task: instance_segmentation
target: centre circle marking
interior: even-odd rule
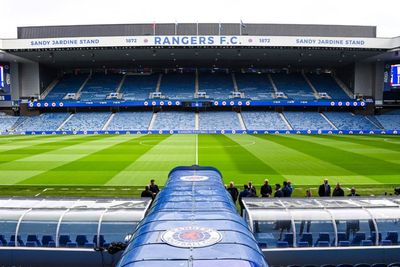
[[[222,235],[218,231],[211,228],[194,226],[189,226],[185,227],[179,227],[168,230],[163,233],[161,239],[166,243],[172,246],[184,248],[194,248],[210,246],[215,244],[221,241]]]

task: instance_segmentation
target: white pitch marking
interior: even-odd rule
[[[48,190],[48,188],[45,188],[43,191],[35,195],[35,197],[41,196],[40,195]]]
[[[196,160],[196,165],[200,164],[199,163],[198,158],[198,134],[194,135],[197,137],[195,137],[196,143],[196,159],[195,162]]]

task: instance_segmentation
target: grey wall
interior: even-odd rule
[[[17,63],[10,63],[10,67],[11,83],[11,91],[12,99],[19,99],[20,95],[20,83],[19,68],[19,64]]]
[[[155,30],[155,35],[174,35],[176,26],[178,35],[195,35],[197,31],[197,27],[196,23],[179,23],[176,25],[173,23],[156,24],[155,27],[151,24],[125,24],[103,25],[78,25],[18,27],[18,39],[48,38],[71,37],[87,37],[118,36],[153,35]],[[241,27],[240,23],[221,23],[221,29],[218,23],[198,23],[199,35],[218,35],[220,30],[222,35],[239,35],[241,29],[243,35],[291,36],[352,37],[368,37],[372,38],[376,37],[376,26],[353,26],[331,25],[267,24],[257,24],[245,23],[245,27]]]
[[[400,249],[397,245],[392,247],[372,247],[326,248],[317,248],[319,249],[311,248],[289,249],[269,249],[263,250],[264,257],[269,265],[281,266],[294,265],[316,265],[318,266],[328,264],[336,265],[345,263],[348,264],[367,263],[365,264],[383,263],[390,264],[388,263],[399,262]]]
[[[372,96],[373,94],[374,82],[373,84],[374,66],[370,63],[357,63],[355,64],[354,83],[354,92],[356,95],[359,94],[365,96]]]
[[[111,255],[106,251],[101,252],[87,249],[66,249],[56,248],[58,249],[50,248],[24,248],[2,247],[0,250],[0,266],[19,266],[23,267],[27,266],[32,267],[51,267],[55,266],[60,267],[80,266],[91,267],[114,267],[120,258],[121,256],[121,252],[114,255]]]
[[[40,93],[43,93],[50,83],[54,81],[57,77],[57,69],[48,68],[41,65],[39,66],[40,82]]]
[[[382,62],[377,62],[376,64],[375,62],[375,66],[374,85],[374,95],[373,95],[375,100],[383,100],[384,80],[384,63]]]
[[[39,64],[37,63],[21,63],[20,65],[19,72],[20,82],[21,80],[20,89],[20,97],[24,97],[37,96],[40,94],[40,85]]]
[[[383,84],[384,66],[383,62],[370,62],[366,63],[355,63],[354,84],[354,88],[355,94],[361,94],[365,96],[372,96],[376,100],[382,100],[383,96]]]

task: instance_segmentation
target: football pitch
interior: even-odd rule
[[[216,167],[222,172],[225,182],[234,181],[240,189],[243,184],[252,181],[259,188],[265,178],[269,179],[271,184],[280,183],[285,180],[291,180],[294,185],[296,196],[304,196],[305,188],[311,188],[314,194],[324,178],[328,178],[331,185],[341,182],[346,190],[355,185],[362,195],[393,193],[393,188],[400,185],[400,137],[395,136],[351,135],[192,135],[170,135],[54,135],[50,136],[18,135],[0,136],[0,195],[9,195],[48,196],[52,195],[81,196],[137,196],[145,185],[153,178],[162,186],[166,180],[169,171],[176,166],[197,164]]]

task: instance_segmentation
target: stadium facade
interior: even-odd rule
[[[400,99],[398,78],[400,38],[376,38],[376,26],[310,25],[202,23],[173,24],[89,25],[65,26],[19,27],[17,39],[0,40],[2,75],[2,86],[0,106],[5,110],[13,109],[16,114],[30,117],[9,120],[0,131],[11,133],[135,133],[139,132],[164,133],[196,132],[271,133],[396,133],[399,125],[391,123],[394,117],[374,117],[377,108],[396,105]],[[149,111],[151,116],[145,116],[146,123],[139,128],[128,125],[121,127],[115,125],[124,124],[125,117],[135,118],[135,114],[127,114],[119,111]],[[236,112],[220,113],[220,119],[233,123],[203,127],[202,122],[212,117],[212,113],[202,115],[201,111],[217,111],[221,110]],[[297,127],[299,117],[305,116],[308,121],[315,121],[316,116],[310,112],[293,114],[283,113],[304,111],[304,107],[319,113],[316,124]],[[98,124],[79,127],[86,120],[84,111],[100,111]],[[168,113],[172,111],[191,111],[192,114],[177,112],[188,125],[176,127],[168,126],[177,113]],[[262,111],[254,114],[243,115],[246,111]],[[334,121],[348,121],[344,126]],[[274,124],[276,115],[282,118]],[[266,125],[256,121],[271,121]],[[42,121],[51,121],[50,126]],[[265,114],[266,109],[273,112]]]
[[[0,40],[0,106],[4,114],[0,115],[0,134],[167,133],[318,133],[397,134],[400,127],[400,112],[388,108],[396,108],[400,99],[400,37],[376,38],[376,27],[367,26],[201,23],[171,24],[98,25],[27,27],[18,28],[18,38]],[[371,264],[378,259],[386,264],[398,260],[398,200],[384,200],[309,201],[246,203],[246,222],[237,216],[234,205],[223,187],[220,173],[214,169],[203,169],[196,166],[171,171],[167,187],[157,197],[147,216],[139,224],[118,266],[182,266],[234,265],[239,266],[267,266],[262,254],[270,264],[321,264],[347,262],[355,265],[363,260]],[[11,237],[0,252],[9,265],[45,266],[41,258],[48,257],[48,265],[61,260],[59,266],[73,266],[78,259],[87,266],[115,266],[114,258],[105,257],[93,248],[101,250],[101,224],[103,216],[96,218],[96,229],[80,238],[71,230],[71,237],[60,245],[60,227],[75,204],[53,220],[58,229],[52,235],[54,246],[43,246],[36,234],[26,241],[33,247],[25,248],[20,241],[19,227],[31,210],[22,210],[17,202]],[[306,240],[301,239],[295,232],[309,222],[316,226]],[[282,218],[270,218],[263,208],[271,209],[280,204]],[[344,239],[338,239],[359,219],[358,229],[351,228]],[[311,222],[306,215],[312,208],[316,215]],[[85,212],[88,206],[76,206]],[[237,255],[231,255],[233,246]]]

